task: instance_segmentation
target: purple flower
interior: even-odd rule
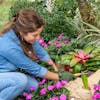
[[[36,88],[33,86],[32,86],[30,87],[30,91],[32,91]]]
[[[63,80],[61,81],[62,85],[67,85],[69,83],[67,81]]]
[[[32,94],[28,94],[26,97],[26,100],[31,100],[33,96]]]
[[[67,39],[63,40],[64,43],[70,43],[71,41]]]
[[[65,94],[61,94],[60,96],[60,100],[66,100],[67,98]]]
[[[54,85],[49,85],[48,88],[48,90],[53,90],[55,88]]]
[[[58,48],[63,45],[61,43],[57,43],[59,44],[56,44],[56,48]]]
[[[61,82],[58,81],[55,85],[55,86],[57,89],[62,88],[62,86]]]
[[[43,80],[39,82],[39,85],[41,85],[45,83],[46,81],[46,79],[44,77]]]
[[[45,95],[46,93],[46,88],[42,88],[44,89],[41,89],[40,93],[41,95]]]
[[[38,61],[41,57],[40,56],[36,56],[36,58]]]
[[[58,36],[57,40],[60,40],[64,34],[65,33],[62,33]]]

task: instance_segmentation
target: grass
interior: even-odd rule
[[[0,31],[2,29],[5,24],[9,21],[9,12],[11,5],[14,5],[12,4],[16,1],[14,0],[1,0],[3,1],[0,5]]]

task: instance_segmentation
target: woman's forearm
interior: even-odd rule
[[[57,73],[55,73],[48,71],[45,76],[46,79],[58,81],[59,79],[59,77]]]

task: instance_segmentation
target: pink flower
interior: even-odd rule
[[[75,56],[81,60],[86,60],[90,57],[87,55],[82,51],[79,51],[81,52],[77,52],[79,53]]]
[[[94,93],[92,97],[94,99],[92,100],[97,100],[95,99],[100,98],[100,93]]]
[[[98,85],[98,89],[100,92],[100,85]]]
[[[29,93],[25,92],[23,94],[24,97],[28,96],[28,94]]]
[[[50,42],[46,43],[49,45],[52,43]]]
[[[49,85],[48,88],[48,90],[53,90],[55,88],[54,85]]]
[[[31,100],[33,96],[32,94],[28,94],[26,97],[26,100]]]
[[[69,83],[67,81],[63,80],[61,81],[62,85],[67,85]]]
[[[32,91],[36,88],[33,86],[32,86],[30,87],[30,91]]]
[[[50,98],[47,100],[52,100],[52,98]]]
[[[44,48],[48,47],[48,44],[44,44],[43,47]]]
[[[99,90],[100,92],[100,85],[98,84],[94,84],[94,90]]]
[[[41,85],[45,83],[46,81],[46,79],[44,77],[43,79],[40,83],[39,81],[39,85]]]
[[[67,98],[65,94],[61,94],[60,96],[60,100],[66,100]]]
[[[62,88],[62,86],[61,82],[58,81],[55,85],[55,86],[57,89]]]
[[[57,45],[59,43],[58,40],[56,40],[52,43],[55,45]]]
[[[58,36],[57,40],[60,40],[64,34],[65,33],[62,33]]]
[[[40,93],[41,95],[45,95],[46,93],[46,88],[42,88],[44,89],[41,89]]]
[[[39,43],[40,45],[44,43],[44,40],[41,38],[39,41]]]
[[[63,45],[61,43],[57,43],[59,44],[56,44],[56,48],[58,48]]]
[[[97,90],[98,90],[98,84],[94,84],[94,88],[92,89]]]

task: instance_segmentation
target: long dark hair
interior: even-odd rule
[[[24,52],[31,60],[35,60],[35,55],[34,50],[32,46],[33,45],[28,43],[24,40],[23,40],[21,35],[20,34],[21,32],[24,36],[25,35],[29,32],[33,32],[37,30],[37,29],[42,27],[42,25],[43,27],[45,23],[44,21],[39,15],[38,13],[31,9],[23,9],[25,10],[21,10],[17,13],[16,14],[12,19],[4,28],[1,32],[1,34],[4,34],[11,29],[12,29],[16,32],[15,33],[19,39]]]

